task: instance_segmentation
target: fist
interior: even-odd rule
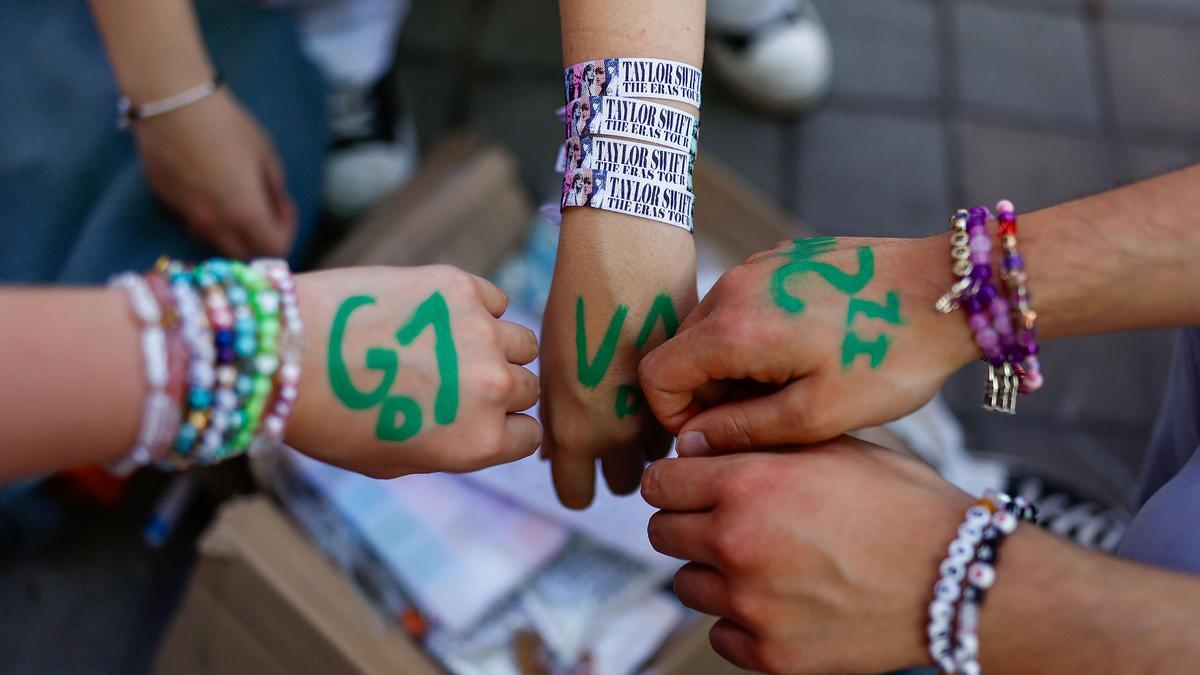
[[[534,419],[519,412],[535,405],[539,394],[537,377],[523,367],[537,357],[537,340],[528,329],[500,319],[507,306],[507,297],[490,282],[448,266],[417,268],[350,268],[297,276],[299,301],[308,341],[299,400],[286,438],[290,444],[316,459],[375,477],[388,478],[411,473],[443,471],[468,472],[523,458],[533,452],[541,442],[541,428]]]

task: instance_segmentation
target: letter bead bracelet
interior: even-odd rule
[[[950,219],[952,272],[958,281],[934,304],[937,312],[948,314],[960,308],[964,310],[977,347],[988,367],[983,406],[987,410],[1015,415],[1018,393],[1032,393],[1041,387],[1044,382],[1038,357],[1036,314],[1031,307],[1024,262],[1017,249],[1015,208],[1005,199],[996,206],[998,230],[1003,250],[1000,276],[1006,292],[1002,294],[994,282],[993,265],[993,247],[988,227],[992,213],[983,205],[957,211]]]
[[[946,674],[979,675],[981,669],[978,661],[979,647],[978,631],[979,613],[987,591],[995,582],[999,548],[1005,538],[1016,530],[1020,521],[1036,522],[1037,508],[1022,498],[1014,498],[994,490],[988,492],[967,510],[955,538],[947,548],[947,556],[939,565],[939,578],[933,589],[933,599],[928,608],[929,621],[927,625],[928,649],[933,662]]]
[[[114,278],[110,285],[125,290],[141,329],[141,341],[147,390],[137,442],[127,458],[112,467],[121,474],[151,464],[178,468],[216,463],[258,447],[281,442],[298,394],[301,357],[305,343],[294,284],[284,260],[259,260],[250,265],[216,258],[193,267],[163,258],[147,275],[125,274]]]

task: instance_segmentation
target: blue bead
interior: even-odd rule
[[[253,377],[243,374],[238,377],[235,387],[235,389],[240,398],[246,399],[253,390]]]
[[[257,342],[252,335],[244,335],[238,338],[236,345],[236,350],[239,355],[245,358],[253,357],[257,351]]]
[[[215,344],[219,347],[232,345],[236,336],[232,330],[223,329],[216,331],[214,336]]]
[[[257,332],[257,322],[252,318],[247,317],[247,318],[236,319],[234,327],[237,333],[242,334],[253,334]]]
[[[228,425],[228,429],[235,432],[240,430],[244,426],[246,418],[245,413],[240,410],[235,410],[234,412],[230,413]]]
[[[224,278],[228,276],[230,272],[230,265],[227,260],[220,258],[209,259],[206,264],[211,272],[216,276],[220,278]]]
[[[227,291],[227,295],[231,303],[237,305],[244,304],[247,302],[248,296],[246,290],[240,286],[231,286]]]
[[[204,409],[211,406],[213,399],[213,395],[210,390],[199,388],[192,388],[189,393],[189,406],[195,409]]]
[[[199,432],[189,423],[186,422],[181,425],[176,439],[175,448],[180,454],[186,454],[191,448]]]

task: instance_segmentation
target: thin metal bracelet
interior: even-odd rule
[[[137,105],[133,104],[128,97],[122,96],[117,103],[117,126],[119,130],[126,131],[131,128],[134,122],[168,113],[198,102],[217,92],[224,85],[224,77],[219,71],[210,80],[180,93],[149,103]]]

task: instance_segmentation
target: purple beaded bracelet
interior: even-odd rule
[[[1004,252],[1001,275],[1008,290],[1013,314],[1017,319],[1016,343],[1013,348],[1012,360],[1017,366],[1017,372],[1020,379],[1019,391],[1026,394],[1039,390],[1044,383],[1039,359],[1036,324],[1037,314],[1032,308],[1023,258],[1017,250],[1017,219],[1012,201],[1004,200],[997,204],[998,231]]]

